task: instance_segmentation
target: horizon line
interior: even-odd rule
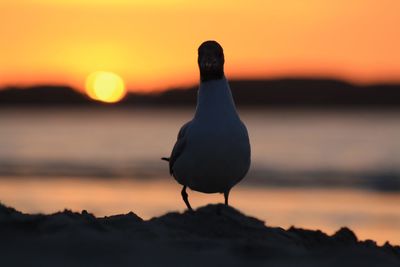
[[[228,79],[229,82],[242,82],[265,81],[313,81],[333,81],[342,83],[357,87],[386,86],[400,86],[400,81],[389,80],[385,80],[370,82],[364,82],[356,81],[351,79],[339,78],[332,76],[314,76],[292,75],[282,75],[284,76],[268,77],[237,77]],[[142,88],[134,88],[126,86],[127,93],[142,94],[151,94],[177,90],[189,90],[198,87],[199,81],[198,82],[186,83],[177,83],[173,86],[167,86],[163,88],[144,89]],[[68,83],[56,83],[38,82],[40,83],[23,84],[7,84],[0,86],[0,91],[12,89],[30,89],[38,87],[67,87],[79,93],[86,95],[86,92],[78,87]]]

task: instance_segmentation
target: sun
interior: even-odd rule
[[[86,82],[86,92],[89,97],[96,100],[108,103],[114,103],[119,101],[126,95],[126,91],[124,82],[121,77],[116,74],[112,72],[102,71],[97,71],[92,73],[87,77]]]

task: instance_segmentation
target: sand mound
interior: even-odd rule
[[[24,214],[13,209],[0,205],[0,236],[1,266],[124,266],[128,265],[149,266],[219,266],[223,265],[238,266],[260,265],[289,266],[400,266],[400,247],[387,244],[378,247],[374,241],[358,241],[351,229],[343,228],[330,237],[323,232],[293,228],[287,230],[265,226],[264,222],[244,215],[233,208],[222,205],[210,205],[200,208],[193,212],[171,213],[145,221],[134,213],[98,218],[85,211],[78,213],[67,210],[49,215],[34,215]]]

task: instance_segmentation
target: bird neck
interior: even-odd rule
[[[222,67],[221,69],[214,71],[210,72],[202,69],[201,67],[200,70],[200,78],[201,82],[205,82],[210,81],[224,79],[224,71]]]
[[[230,88],[228,82],[224,76],[222,79],[206,81],[205,82],[201,81],[198,92],[197,104],[195,118],[201,116],[215,116],[231,114],[237,116],[235,105]]]

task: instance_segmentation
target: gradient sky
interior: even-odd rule
[[[211,0],[175,0],[171,1],[153,0],[2,0],[0,4],[0,85],[67,84],[83,90],[86,77],[93,71],[101,70],[112,71],[122,76],[130,89],[155,90],[192,84],[198,81],[198,72],[196,62],[198,44],[205,40],[215,39],[224,46],[226,57],[226,73],[229,78],[277,77],[282,76],[327,76],[365,83],[388,81],[400,83],[400,0],[269,0],[260,1],[250,0],[223,1]]]

